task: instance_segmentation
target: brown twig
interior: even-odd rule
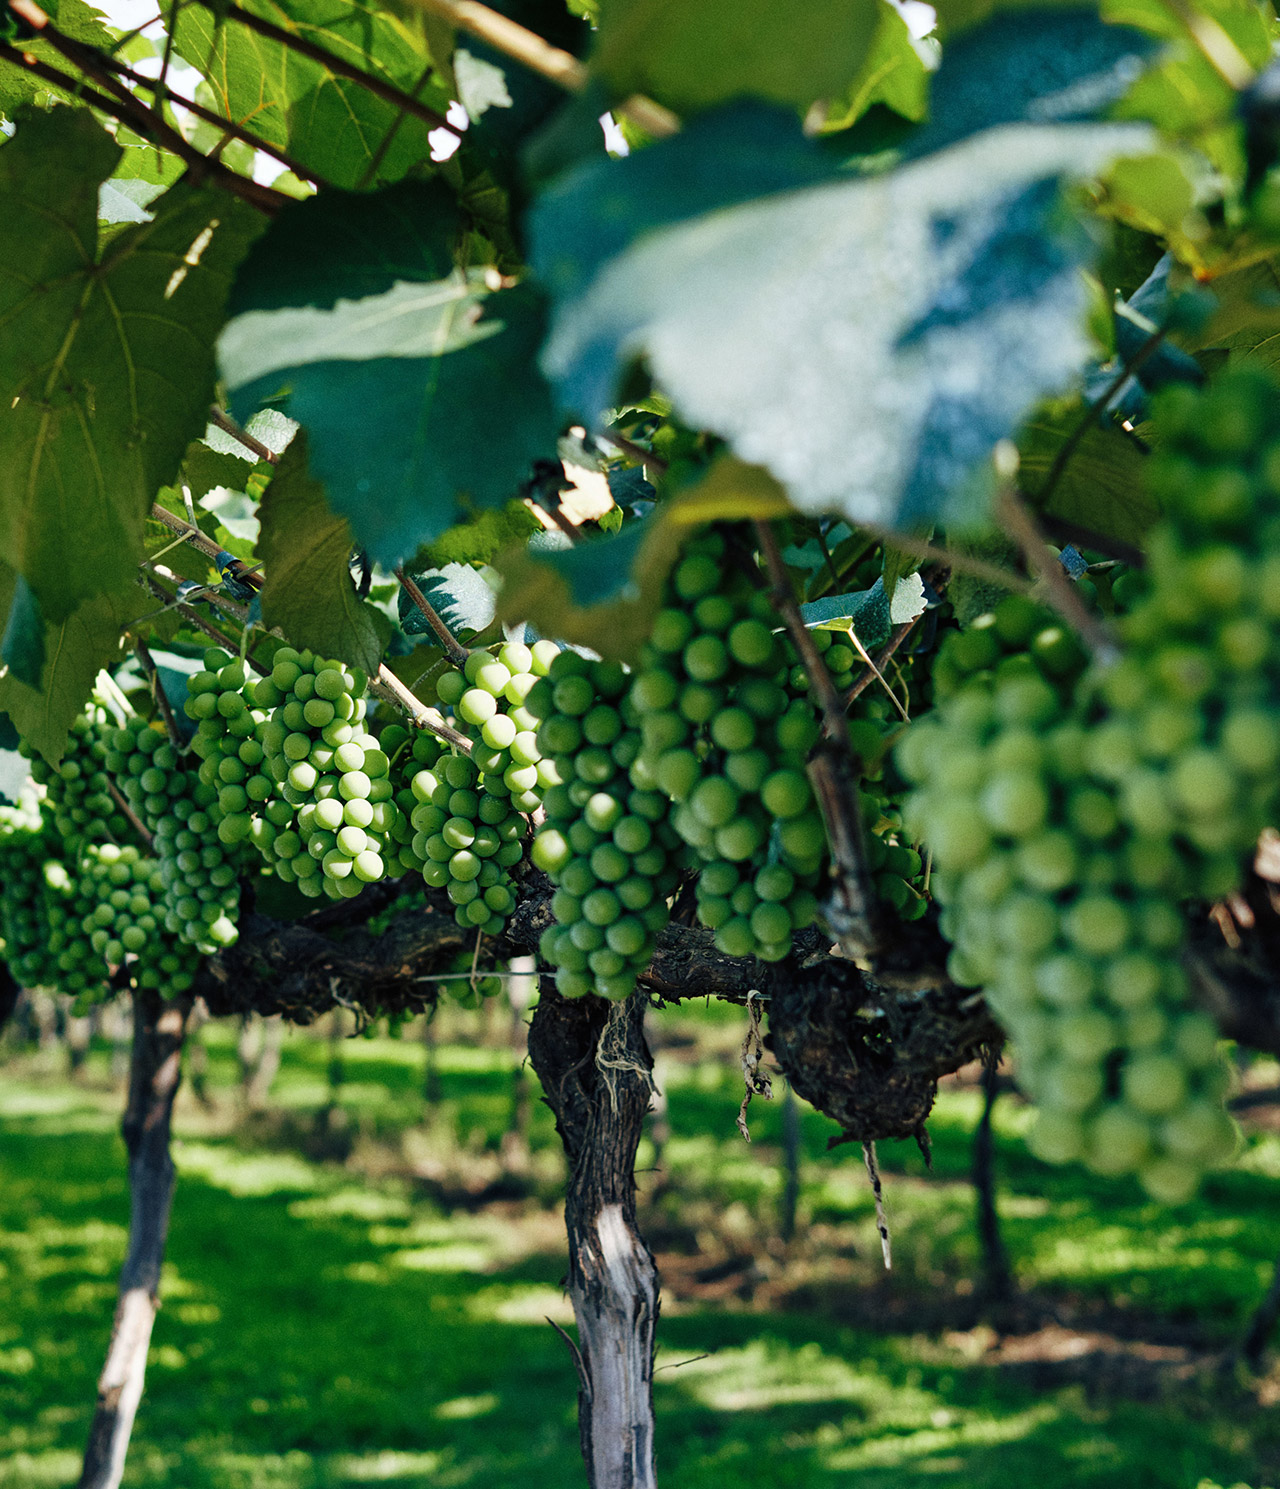
[[[860,523],[861,530],[918,558],[936,560],[955,572],[966,574],[1017,593],[1028,594],[1032,586],[1028,580],[1013,571],[957,550],[941,547],[926,540],[875,524]]]
[[[183,518],[169,511],[158,503],[153,503],[149,514],[152,519],[177,534],[200,553],[214,561],[222,550],[221,546]]]
[[[458,667],[465,667],[469,654],[467,648],[463,647],[438,613],[429,602],[416,582],[405,570],[401,564],[395,568],[396,576],[440,642],[449,659]]]
[[[110,74],[99,68],[84,68],[86,75],[112,91],[105,93],[11,45],[0,42],[0,60],[5,60],[50,83],[56,88],[82,100],[107,115],[126,123],[137,132],[185,161],[196,178],[203,175],[266,214],[273,215],[292,198],[240,175],[191,146],[182,136],[126,90],[114,91]]]
[[[119,77],[149,88],[204,121],[212,124],[229,136],[270,155],[301,179],[309,180],[318,186],[332,188],[325,178],[242,125],[199,103],[162,88],[162,80],[149,79],[113,56],[76,42],[59,31],[50,23],[41,29],[41,36],[68,60],[88,73],[100,67]],[[26,0],[17,0],[17,5],[31,11],[38,9]],[[162,97],[157,97],[154,107],[160,109]],[[118,96],[125,96],[119,88],[112,88]],[[166,45],[166,59],[170,53]]]
[[[212,405],[209,411],[209,421],[252,453],[260,460],[274,465],[278,463],[280,457],[261,441],[247,431],[218,406]]]
[[[126,817],[147,848],[151,849],[154,845],[153,837],[135,813],[114,782],[108,778],[107,787],[108,792],[119,809]]]
[[[167,608],[171,607],[192,627],[207,635],[219,645],[233,652],[237,650],[238,643],[221,632],[189,605],[181,601],[177,601],[151,573],[144,571],[143,578],[153,596],[161,601]],[[264,676],[266,670],[246,656],[246,662]]]
[[[825,824],[834,870],[832,896],[826,908],[827,923],[848,955],[860,961],[874,954],[879,944],[877,904],[866,862],[857,766],[851,746],[843,702],[801,616],[775,534],[767,521],[755,518],[754,525],[771,584],[771,593],[787,632],[805,668],[823,716],[823,735],[806,768]]]
[[[1141,549],[1120,539],[1101,534],[1073,522],[1051,515],[1039,513],[1039,524],[1046,533],[1063,542],[1104,554],[1109,558],[1118,560],[1132,567],[1141,568],[1146,566],[1146,556]]]
[[[385,80],[337,56],[323,47],[234,4],[224,7],[210,0],[197,0],[221,20],[230,19],[300,55],[315,61],[336,75],[357,83],[376,96],[438,128],[443,128],[455,135],[460,134],[444,115]]]
[[[178,729],[173,712],[157,670],[156,664],[145,641],[140,638],[135,638],[135,651],[148,679],[155,702],[164,722],[170,743],[180,753],[185,753],[187,748]]]
[[[1116,641],[1107,627],[1087,609],[1081,596],[1059,560],[1051,551],[1030,510],[1020,497],[1010,479],[1003,482],[997,502],[997,514],[1004,528],[1018,545],[1032,571],[1043,580],[1049,602],[1075,632],[1099,662],[1108,666],[1119,658],[1120,652]]]

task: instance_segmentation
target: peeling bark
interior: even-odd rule
[[[570,1002],[560,997],[550,979],[545,979],[529,1035],[530,1056],[556,1120],[570,1168],[565,1207],[570,1262],[569,1285],[578,1331],[575,1359],[579,1375],[579,1423],[582,1452],[591,1489],[656,1489],[652,1385],[659,1289],[657,1266],[636,1227],[634,1161],[651,1092],[652,1062],[642,1028],[647,997],[639,992],[626,1003],[612,1005],[592,996]]]
[[[118,1303],[108,1352],[98,1386],[98,1395],[78,1489],[119,1489],[132,1428],[143,1389],[148,1348],[158,1303],[157,1298],[175,1177],[169,1149],[171,1114],[181,1075],[181,1053],[191,1002],[189,998],[165,1004],[155,992],[138,990],[134,995],[134,1026],[129,1096],[121,1128],[129,1156],[131,1211],[128,1249],[120,1278]]]

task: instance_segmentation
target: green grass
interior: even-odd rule
[[[538,1107],[532,1131],[540,1198],[448,1214],[425,1196],[405,1158],[421,1141],[421,1047],[377,1039],[344,1043],[344,1100],[360,1134],[348,1166],[312,1162],[264,1128],[253,1140],[221,1114],[210,1119],[184,1097],[178,1124],[179,1183],[149,1375],[125,1483],[128,1489],[328,1489],[364,1485],[553,1489],[580,1484],[572,1363],[545,1318],[572,1322],[559,1283],[565,1260],[554,1195],[559,1171],[549,1113]],[[733,1057],[678,1060],[675,1050],[663,1058],[674,1135],[665,1153],[668,1187],[642,1207],[652,1231],[709,1257],[752,1250],[771,1279],[756,1299],[710,1304],[687,1291],[665,1306],[656,1388],[661,1482],[672,1489],[886,1489],[915,1484],[987,1489],[1195,1488],[1202,1477],[1258,1484],[1280,1478],[1280,1426],[1253,1396],[1199,1378],[1150,1400],[983,1363],[981,1333],[868,1328],[869,1298],[897,1319],[964,1296],[977,1266],[966,1172],[975,1093],[944,1094],[934,1121],[935,1175],[903,1144],[882,1152],[895,1235],[895,1273],[883,1278],[858,1151],[824,1152],[828,1123],[806,1115],[802,1238],[788,1253],[776,1241],[780,1104],[752,1103],[750,1149],[736,1135]],[[90,1084],[37,1078],[29,1061],[0,1075],[0,1489],[73,1484],[110,1320],[128,1210],[115,1107],[96,1056]],[[1023,1113],[1010,1101],[999,1120],[1000,1203],[1022,1283],[1063,1300],[1112,1302],[1150,1327],[1194,1327],[1208,1343],[1229,1339],[1263,1288],[1280,1242],[1280,1144],[1263,1137],[1193,1205],[1161,1212],[1131,1187],[1037,1164],[1017,1139]],[[432,1142],[447,1128],[455,1167],[493,1162],[510,1103],[510,1056],[459,1042],[439,1051],[443,1102]],[[328,1051],[321,1041],[291,1036],[273,1102],[301,1124],[325,1098]],[[213,1088],[232,1080],[230,1036],[210,1030]]]

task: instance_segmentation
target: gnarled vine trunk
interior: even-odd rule
[[[579,1419],[582,1450],[590,1489],[655,1489],[652,1383],[659,1291],[657,1267],[636,1226],[634,1161],[651,1092],[652,1060],[642,1031],[647,995],[638,992],[625,1004],[610,1004],[592,996],[572,1001],[562,999],[546,977],[529,1036],[530,1056],[556,1120],[570,1167],[565,1209],[570,1261],[569,1286],[578,1329]]]
[[[157,1297],[174,1185],[174,1169],[169,1149],[172,1108],[180,1081],[182,1047],[191,1006],[190,999],[165,1003],[153,991],[139,990],[134,993],[134,1021],[129,1096],[121,1128],[129,1156],[131,1211],[128,1249],[120,1278],[118,1302],[78,1489],[115,1489],[120,1484],[134,1419],[143,1390],[147,1354],[157,1307]]]

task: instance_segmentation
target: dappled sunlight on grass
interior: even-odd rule
[[[358,1143],[345,1165],[300,1156],[312,1112],[329,1100],[327,1041],[290,1033],[269,1117],[237,1129],[233,1030],[206,1029],[215,1108],[179,1105],[179,1179],[159,1318],[126,1489],[509,1489],[571,1489],[580,1484],[573,1361],[546,1319],[571,1328],[561,1214],[543,1201],[563,1164],[533,1077],[532,1194],[451,1212],[421,1177],[427,1160],[496,1167],[512,1101],[512,1051],[449,1043],[435,1051],[443,1095],[424,1127],[422,1045],[385,1039],[344,1040],[342,1096]],[[726,1037],[714,1060],[663,1050],[672,1132],[657,1173],[640,1174],[642,1219],[696,1270],[734,1251],[758,1258],[765,1285],[711,1302],[696,1289],[664,1303],[657,1377],[660,1481],[672,1489],[887,1489],[935,1483],[977,1489],[1193,1489],[1203,1474],[1223,1482],[1276,1480],[1280,1423],[1201,1388],[1166,1401],[1125,1400],[997,1367],[947,1334],[893,1334],[874,1317],[877,1298],[905,1313],[971,1286],[977,1263],[967,1171],[979,1099],[973,1089],[944,1091],[931,1127],[936,1151],[932,1176],[911,1143],[881,1145],[896,1269],[883,1274],[864,1169],[857,1148],[825,1149],[830,1123],[803,1110],[800,1235],[788,1249],[776,1237],[782,1174],[782,1102],[751,1104],[751,1146],[738,1136],[740,1014],[711,1021]],[[129,1218],[116,1094],[105,1089],[105,1055],[96,1052],[85,1086],[6,1079],[0,1094],[0,1489],[63,1489],[75,1482]],[[1162,1212],[1131,1186],[1037,1163],[1020,1143],[1026,1108],[1002,1099],[996,1125],[1004,1229],[1022,1281],[1061,1296],[1093,1293],[1174,1321],[1192,1313],[1225,1338],[1257,1297],[1280,1245],[1280,1208],[1269,1163],[1280,1173],[1280,1144],[1255,1138],[1240,1165],[1189,1206]],[[807,1282],[823,1283],[802,1308]],[[648,1140],[639,1166],[654,1167]]]

